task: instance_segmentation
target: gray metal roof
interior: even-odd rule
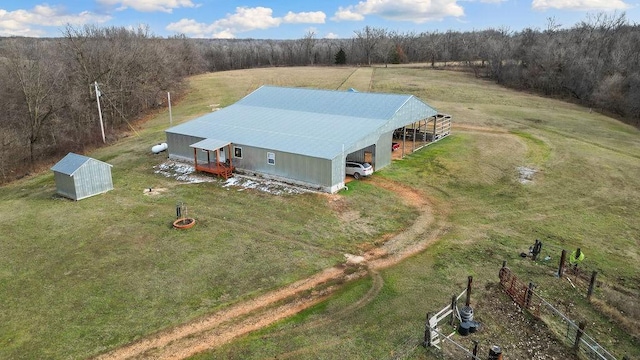
[[[385,127],[403,105],[416,97],[409,95],[387,94],[263,86],[232,105],[217,111],[168,129],[167,132],[183,134],[201,138],[211,138],[232,143],[307,155],[321,158],[332,159],[343,151],[349,151],[351,145]],[[421,108],[420,115],[425,117],[435,115],[436,111],[418,99]]]
[[[93,160],[102,163],[111,167],[112,165],[103,162],[92,158],[77,154],[73,153],[69,153],[51,168],[52,171],[72,176],[74,173],[86,163]]]

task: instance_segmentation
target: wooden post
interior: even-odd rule
[[[457,306],[457,301],[455,293],[453,296],[452,294],[451,304],[451,308],[452,312],[451,314],[450,325],[453,326],[454,324],[455,317],[455,313]]]
[[[472,340],[474,345],[472,353],[472,360],[475,360],[477,358],[478,346],[478,341],[476,340]]]
[[[429,319],[430,319],[431,315],[428,311],[426,314],[425,332],[424,335],[423,347],[427,347],[431,346],[431,331]]]
[[[573,349],[577,351],[579,348],[582,335],[583,337],[584,330],[586,326],[586,322],[585,321],[581,321],[580,323],[579,321],[579,327],[576,336]]]
[[[561,255],[561,257],[558,272],[558,277],[561,279],[564,273],[564,270],[566,258],[566,250],[563,249]]]
[[[194,169],[197,169],[198,164],[197,163],[197,148],[194,148]]]
[[[536,239],[532,251],[532,260],[535,261],[536,261],[538,256],[541,251],[542,246],[542,242],[538,239]]]
[[[473,278],[472,276],[468,276],[468,282],[466,292],[466,297],[465,306],[470,306],[471,297],[471,293]]]
[[[535,287],[534,283],[532,282],[530,282],[525,296],[525,301],[524,305],[525,309],[528,309],[530,307],[531,297],[532,299],[533,290]]]
[[[597,271],[593,271],[592,274],[591,278],[590,283],[587,294],[587,299],[590,300],[594,289],[594,287],[596,280],[597,275]]]

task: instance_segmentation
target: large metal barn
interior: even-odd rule
[[[437,111],[415,96],[406,95],[262,86],[239,101],[235,104],[166,130],[169,158],[196,163],[197,170],[216,174],[227,178],[235,171],[257,175],[332,193],[341,189],[345,182],[345,160],[368,162],[377,170],[390,164],[392,159],[392,145],[394,141],[402,141],[404,148],[417,149],[416,134],[422,143],[435,141],[449,134],[450,117],[440,116]],[[411,140],[414,145],[410,147],[404,145]],[[398,139],[398,131],[402,131],[402,138]]]

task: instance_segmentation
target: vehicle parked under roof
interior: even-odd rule
[[[368,163],[362,163],[350,161],[346,161],[345,166],[345,173],[352,176],[356,179],[363,177],[369,176],[373,174],[373,167]]]

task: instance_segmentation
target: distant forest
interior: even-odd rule
[[[602,13],[590,16],[571,27],[562,26],[550,17],[545,28],[514,31],[504,28],[467,32],[444,32],[402,33],[366,26],[348,39],[319,39],[311,32],[300,39],[290,40],[243,39],[193,39],[182,36],[164,38],[153,36],[147,27],[137,28],[84,26],[80,28],[67,27],[60,38],[0,38],[0,183],[23,176],[41,164],[46,164],[70,151],[82,151],[85,147],[99,145],[104,141],[96,129],[99,125],[96,101],[96,83],[102,107],[107,142],[114,141],[131,122],[153,109],[165,105],[167,91],[178,96],[184,91],[185,77],[199,73],[274,66],[319,66],[424,63],[432,67],[454,67],[508,87],[566,99],[608,114],[634,126],[640,126],[640,25],[627,21],[625,13],[610,15]]]

